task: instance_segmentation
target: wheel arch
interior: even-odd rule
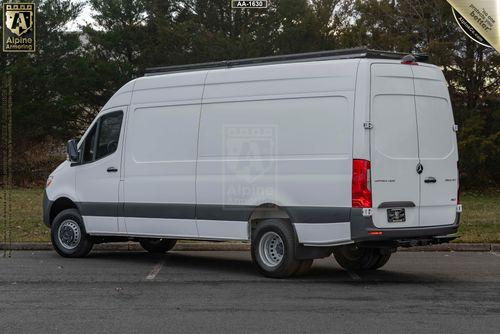
[[[285,221],[292,226],[297,241],[298,243],[298,236],[293,223],[293,219],[289,212],[286,208],[273,203],[263,203],[256,207],[252,212],[249,217],[248,222],[248,233],[250,240],[252,240],[252,236],[258,224],[263,221],[269,219],[279,219]]]
[[[52,203],[49,213],[49,221],[50,225],[51,225],[54,219],[58,214],[64,210],[73,208],[79,211],[80,211],[80,209],[76,203],[74,201],[67,197],[63,196],[64,197],[60,197]]]
[[[330,256],[333,250],[333,247],[325,247],[305,246],[300,243],[298,234],[294,224],[295,219],[287,208],[273,203],[265,203],[256,207],[251,214],[248,221],[248,233],[250,242],[253,242],[253,234],[259,223],[268,219],[278,219],[283,220],[285,224],[289,224],[292,228],[295,238],[295,255],[297,259],[304,260],[320,258]]]

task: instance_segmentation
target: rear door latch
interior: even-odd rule
[[[365,122],[364,121],[363,125],[365,129],[372,129],[373,127],[373,123],[369,121]]]

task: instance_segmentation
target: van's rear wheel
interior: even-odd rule
[[[290,224],[286,221],[275,219],[268,219],[258,224],[256,229],[252,235],[251,251],[252,259],[254,263],[262,274],[268,277],[279,278],[284,278],[292,275],[297,272],[301,263],[295,257],[295,234]]]
[[[336,248],[333,253],[336,260],[340,266],[347,270],[375,270],[381,267],[387,263],[391,255],[391,251],[386,251],[379,248],[370,248],[358,247],[355,245],[348,245],[346,246],[341,246]]]
[[[167,252],[172,249],[175,245],[176,244],[176,240],[175,239],[153,238],[149,238],[147,239],[143,239],[139,241],[140,245],[147,251],[151,253],[163,253]]]
[[[68,209],[59,213],[54,219],[51,226],[51,240],[54,248],[58,254],[64,257],[85,257],[91,250],[93,246],[93,243],[90,237],[86,233],[82,217],[76,209]]]

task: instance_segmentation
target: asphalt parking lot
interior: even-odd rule
[[[152,255],[142,252],[94,252],[86,259],[63,259],[51,251],[15,251],[10,258],[0,258],[0,333],[142,333],[152,332],[201,333],[241,332],[255,333],[312,332],[317,333],[350,332],[379,332],[390,333],[413,332],[498,333],[500,326],[500,254],[491,252],[397,252],[382,270],[370,273],[342,271],[332,257],[316,261],[308,276],[284,280],[270,279],[260,276],[252,266],[248,252],[199,251],[189,252],[175,252],[165,255]]]

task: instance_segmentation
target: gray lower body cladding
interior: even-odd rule
[[[422,238],[448,235],[458,232],[460,214],[458,212],[454,224],[441,226],[408,228],[375,228],[371,217],[364,217],[360,208],[331,207],[301,207],[293,206],[285,208],[294,223],[336,223],[351,221],[351,239],[355,242],[385,241]],[[255,207],[251,206],[196,205],[184,204],[109,203],[75,203],[83,215],[107,216],[111,215],[152,218],[173,218],[223,220],[230,220],[241,221],[248,220]],[[50,228],[51,223],[50,212],[54,202],[48,199],[46,192],[43,194],[43,223]],[[382,235],[371,235],[371,231],[383,231]]]
[[[45,191],[44,191],[42,203],[42,210],[43,208],[42,215],[42,219],[44,224],[48,227],[52,226],[51,225],[50,216],[50,212],[52,207],[53,201],[50,201],[47,196],[47,192]]]

